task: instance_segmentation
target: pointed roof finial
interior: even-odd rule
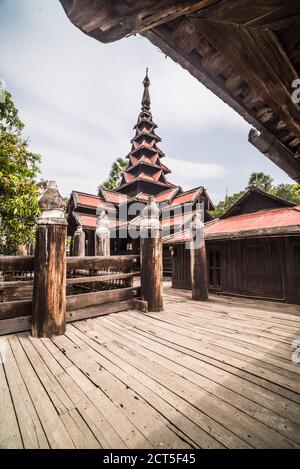
[[[142,100],[142,110],[144,111],[148,111],[150,108],[150,104],[151,104],[149,91],[150,81],[148,75],[148,66],[146,69],[146,75],[143,81],[144,89]]]

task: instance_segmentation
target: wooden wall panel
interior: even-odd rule
[[[298,304],[300,304],[300,236],[294,237],[285,238],[282,243],[283,244],[285,259],[286,287],[286,293],[287,301]]]
[[[270,299],[275,299],[300,304],[300,236],[283,238],[257,238],[241,240],[215,241],[206,241],[207,259],[211,250],[220,249],[221,259],[221,286],[210,287],[211,292],[221,292]],[[176,245],[174,249],[172,285],[175,288],[191,289],[189,252],[184,245]]]

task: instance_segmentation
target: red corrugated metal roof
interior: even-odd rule
[[[300,225],[300,205],[295,207],[275,209],[271,210],[265,210],[253,213],[230,217],[225,219],[219,220],[214,223],[209,224],[205,226],[205,234],[230,233],[235,233],[245,231],[264,229],[276,228]]]
[[[288,207],[277,209],[259,211],[254,213],[241,215],[213,221],[205,224],[204,231],[205,237],[209,239],[211,237],[218,239],[222,239],[222,237],[228,237],[228,234],[237,234],[243,237],[243,233],[250,237],[260,236],[259,230],[266,230],[274,228],[278,229],[277,235],[280,235],[280,230],[282,227],[282,233],[285,233],[285,228],[292,227],[299,227],[299,236],[300,234],[300,205],[293,207]],[[166,244],[184,243],[189,240],[189,230],[187,230],[171,236],[163,241]]]

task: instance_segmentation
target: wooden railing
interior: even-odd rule
[[[55,182],[51,182],[39,201],[41,214],[37,222],[35,249],[35,256],[18,257],[0,257],[0,273],[2,277],[0,284],[3,293],[0,305],[0,335],[31,329],[33,337],[49,337],[64,334],[66,327],[66,322],[139,307],[143,310],[158,311],[163,310],[162,279],[162,240],[158,208],[153,200],[149,201],[142,218],[140,245],[141,274],[134,267],[138,260],[138,256],[109,256],[109,232],[105,213],[100,214],[96,232],[97,240],[96,252],[104,255],[92,257],[79,256],[73,257],[66,257],[67,222],[64,213],[65,203],[59,193]],[[84,252],[83,233],[82,229],[77,229],[77,247]],[[136,300],[140,290],[133,282],[134,276],[141,276],[141,300]],[[10,288],[18,292],[17,300],[7,301],[7,293]],[[27,298],[22,298],[25,286]]]
[[[139,276],[141,272],[134,272],[134,267],[138,260],[137,256],[126,255],[126,256],[90,257],[73,257],[67,258],[67,321],[76,320],[129,309],[134,307],[133,299],[139,294],[140,286],[133,286],[133,278]]]
[[[139,272],[133,270],[139,260],[137,256],[129,255],[127,256],[92,257],[67,257],[66,262],[66,269],[67,273],[66,322],[74,321],[80,319],[131,309],[137,305],[136,301],[132,301],[140,294],[140,285],[133,285],[133,278],[141,276]],[[0,256],[0,270],[2,274],[0,282],[0,335],[31,329],[31,325],[34,260],[33,256],[20,257],[16,256]]]
[[[31,326],[32,304],[33,273],[34,267],[34,256],[0,256],[0,270],[1,274],[0,287],[0,333],[1,335],[24,330],[28,330]]]

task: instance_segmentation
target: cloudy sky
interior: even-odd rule
[[[165,162],[172,171],[170,180],[186,189],[204,184],[215,203],[224,197],[226,189],[231,193],[241,190],[245,186],[251,171],[263,171],[271,174],[276,183],[291,181],[285,174],[250,145],[247,140],[249,126],[245,121],[178,65],[165,56],[148,41],[138,36],[105,45],[83,34],[70,23],[58,0],[0,0],[0,78],[4,80],[15,101],[25,125],[24,136],[30,139],[31,148],[42,155],[42,175],[45,179],[57,180],[62,194],[67,195],[74,189],[96,194],[97,185],[105,179],[115,158],[126,155],[130,149],[129,142],[133,135],[133,127],[140,109],[143,76],[148,65],[151,84],[152,111],[162,140],[161,148],[166,154]]]

